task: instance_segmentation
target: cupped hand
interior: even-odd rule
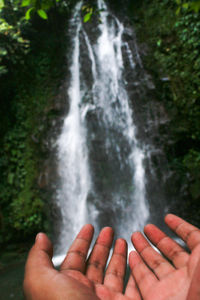
[[[113,240],[113,230],[107,227],[102,230],[99,235],[88,259],[87,258],[88,252],[93,236],[93,227],[88,224],[83,227],[74,241],[69,250],[64,261],[61,266],[60,270],[56,270],[53,265],[51,260],[53,252],[52,244],[45,234],[41,233],[37,235],[35,244],[32,248],[29,254],[25,270],[24,289],[24,293],[27,300],[97,300],[101,299],[108,300],[125,300],[138,299],[138,293],[132,275],[130,278],[126,288],[125,293],[123,293],[124,285],[124,278],[126,270],[127,258],[127,243],[122,239],[118,239],[115,244],[114,250],[110,262],[105,272],[105,270]]]
[[[187,245],[191,252],[189,253],[177,243],[170,238],[155,226],[150,224],[146,226],[144,230],[145,234],[153,245],[164,255],[164,257],[153,248],[140,232],[137,232],[132,235],[132,241],[136,251],[131,253],[129,257],[130,266],[132,270],[132,274],[138,287],[143,300],[196,300],[200,299],[199,277],[200,271],[198,264],[200,257],[200,230],[177,216],[170,214],[166,216],[165,221],[169,228],[173,230]]]

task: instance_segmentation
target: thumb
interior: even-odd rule
[[[53,248],[51,243],[47,236],[43,233],[39,233],[36,237],[35,244],[31,249],[28,256],[25,268],[25,273],[23,285],[25,299],[29,300],[38,299],[46,299],[38,296],[38,292],[41,293],[41,285],[44,285],[45,282],[47,282],[46,277],[48,280],[48,275],[53,272],[56,272],[53,267],[53,264],[51,259],[53,254]]]
[[[45,268],[52,269],[53,267],[52,259],[53,253],[53,249],[51,241],[48,238],[45,233],[38,233],[36,237],[34,246],[31,249],[29,253],[28,258],[26,263],[25,272],[31,272],[32,274],[36,271],[37,273],[41,271]]]

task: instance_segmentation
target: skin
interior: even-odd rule
[[[110,250],[113,240],[113,230],[108,227],[104,228],[100,233],[88,259],[87,260],[88,251],[92,240],[94,228],[89,224],[84,226],[81,230],[71,246],[59,270],[55,270],[51,261],[53,250],[52,244],[45,234],[41,233],[37,235],[35,243],[30,252],[26,263],[24,285],[24,293],[27,300],[129,300],[196,300],[200,299],[200,290],[199,286],[200,270],[200,230],[175,215],[167,215],[165,221],[168,226],[179,235],[182,240],[186,242],[192,253],[187,252],[155,226],[150,224],[145,227],[144,231],[149,240],[159,249],[167,259],[152,248],[147,240],[139,231],[132,235],[132,241],[137,251],[131,253],[129,257],[129,262],[132,272],[124,293],[124,278],[126,270],[127,256],[127,243],[122,239],[118,239],[115,244],[113,254],[105,272],[105,270]]]
[[[151,224],[147,225],[144,229],[145,234],[151,242],[164,256],[164,257],[152,248],[149,243],[140,232],[137,232],[132,235],[132,242],[138,252],[132,252],[129,259],[132,273],[140,291],[142,298],[138,297],[138,300],[144,299],[145,300],[196,300],[200,299],[199,295],[200,263],[199,264],[200,254],[200,230],[194,226],[186,222],[182,219],[174,215],[170,214],[166,216],[165,221],[169,228],[173,230],[187,245],[191,252],[189,253],[155,226]]]
[[[130,279],[126,289],[125,295],[122,294],[123,290],[123,284],[127,261],[127,244],[122,238],[116,241],[113,254],[105,274],[104,272],[113,240],[113,232],[112,228],[107,227],[102,230],[99,235],[88,260],[86,259],[94,231],[92,225],[88,224],[83,227],[76,238],[69,250],[64,261],[61,266],[59,271],[55,270],[51,261],[53,250],[51,243],[45,234],[41,233],[37,235],[35,243],[29,254],[25,270],[24,289],[24,293],[27,300],[95,300],[100,299],[129,300],[134,299],[134,280]]]

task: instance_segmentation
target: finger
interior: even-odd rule
[[[74,270],[82,272],[86,271],[85,270],[86,260],[88,251],[91,243],[94,231],[94,229],[92,225],[91,224],[87,224],[82,228],[74,241],[68,251],[65,259],[62,264],[60,269],[61,271],[68,270]]]
[[[138,287],[143,298],[144,298],[147,296],[148,292],[153,286],[155,284],[159,281],[158,280],[151,270],[147,267],[140,256],[136,251],[132,251],[129,256],[129,262],[132,273],[133,276]]]
[[[168,274],[169,274],[175,270],[173,266],[156,251],[155,251],[144,237],[140,232],[135,232],[132,236],[132,241],[135,248],[140,255],[146,263],[154,272],[159,279],[160,279],[164,277]]]
[[[29,268],[32,272],[35,271],[40,271],[42,267],[43,268],[53,268],[52,258],[53,254],[53,247],[51,242],[46,235],[47,234],[42,233],[38,233],[36,237],[34,246],[30,250],[26,264],[26,271],[29,271]],[[37,267],[40,266],[40,268]]]
[[[27,273],[30,269],[31,272],[37,271],[37,272],[41,270],[41,268],[53,268],[52,258],[53,252],[53,248],[51,242],[48,238],[44,233],[38,233],[36,237],[35,243],[31,250],[30,250],[26,264],[26,271]],[[40,268],[37,267],[40,266]]]
[[[89,279],[95,283],[102,283],[103,281],[104,271],[107,261],[112,243],[113,239],[113,232],[112,228],[108,227],[105,227],[100,233],[94,246],[91,254],[88,260],[87,265],[86,275]]]
[[[145,226],[144,230],[145,234],[152,243],[170,260],[171,260],[176,268],[184,267],[187,263],[189,258],[189,254],[179,245],[154,225],[150,224],[146,226]]]
[[[197,244],[200,244],[200,230],[196,227],[185,221],[177,216],[172,214],[168,214],[165,218],[165,221],[166,223],[181,239],[187,243],[188,246],[192,251]]]
[[[30,292],[34,285],[38,280],[39,277],[41,281],[44,275],[48,273],[49,269],[52,273],[51,273],[53,276],[53,273],[57,273],[53,266],[52,259],[53,252],[53,248],[51,243],[47,236],[43,233],[39,233],[36,237],[35,243],[33,247],[31,249],[28,256],[25,268],[25,273],[24,280],[23,284],[24,292],[27,298],[30,296]]]
[[[126,241],[122,239],[118,239],[115,244],[114,250],[110,262],[106,271],[105,277],[104,280],[104,285],[116,292],[123,292],[124,282],[124,278],[126,270],[127,260],[127,245]]]
[[[133,274],[131,274],[128,281],[125,292],[125,296],[130,297],[128,298],[136,300],[140,300],[142,299],[141,297],[138,289],[134,279],[132,275]]]

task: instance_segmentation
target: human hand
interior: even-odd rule
[[[36,237],[36,241],[29,254],[25,270],[24,289],[25,296],[27,300],[97,300],[101,299],[106,300],[133,300],[137,299],[138,292],[135,286],[131,275],[124,295],[123,292],[123,285],[127,259],[127,247],[126,242],[122,239],[118,239],[115,244],[113,254],[104,276],[104,272],[108,258],[113,239],[113,230],[108,227],[104,228],[100,233],[94,246],[91,255],[86,259],[93,235],[93,227],[90,225],[85,225],[81,230],[70,248],[63,263],[62,264],[59,271],[55,270],[51,260],[53,252],[52,245],[46,235],[41,233]]]
[[[150,224],[145,227],[144,231],[146,236],[167,259],[162,256],[155,250],[151,246],[141,233],[137,232],[132,235],[132,242],[138,252],[130,252],[129,260],[132,273],[143,299],[148,300],[195,300],[200,299],[199,293],[200,263],[198,264],[200,257],[200,230],[177,216],[170,214],[166,216],[165,221],[169,228],[173,230],[187,245],[191,252],[189,253],[155,226]]]
[[[199,300],[200,298],[200,283],[199,285],[200,279],[200,258],[199,261],[195,269],[194,273],[189,290],[188,297],[187,295],[187,300]]]

